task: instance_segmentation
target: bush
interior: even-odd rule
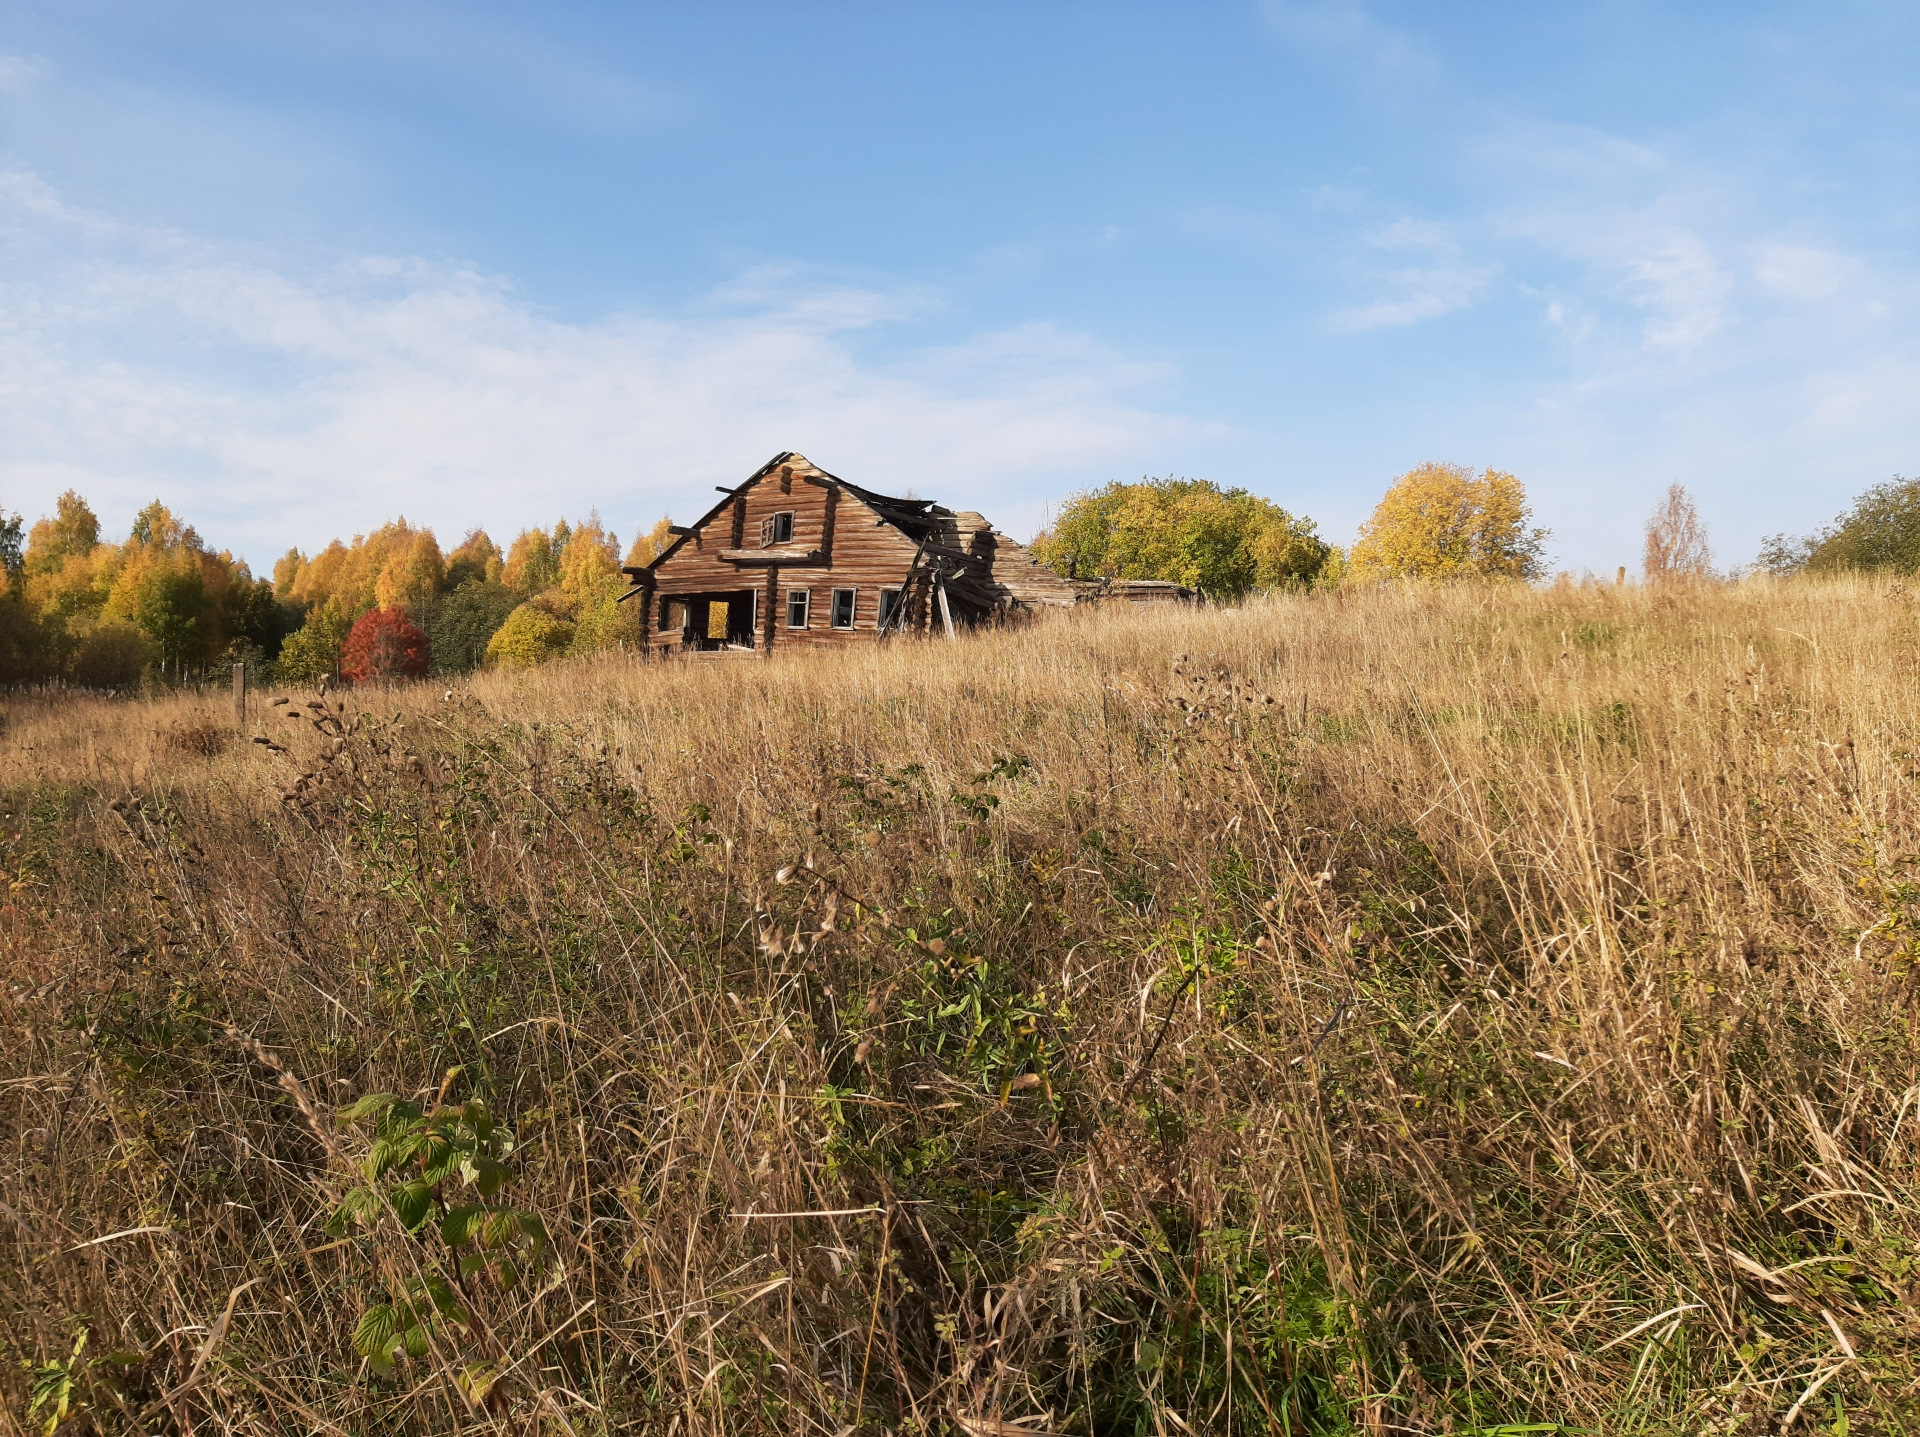
[[[103,622],[80,638],[68,667],[69,681],[83,687],[101,689],[121,688],[138,682],[154,655],[154,645],[145,633],[131,622],[116,619]]]
[[[339,660],[341,646],[347,635],[349,625],[331,605],[318,608],[310,613],[305,624],[283,642],[275,668],[275,677],[282,683],[313,682],[332,675]]]
[[[488,643],[486,654],[488,664],[511,668],[531,668],[564,654],[570,647],[576,630],[574,624],[533,603],[527,603],[515,608]]]
[[[465,674],[481,666],[486,659],[489,642],[521,600],[506,584],[471,578],[453,591],[438,607],[428,625],[432,672],[439,674]]]
[[[341,651],[341,673],[356,683],[426,677],[429,665],[429,646],[427,638],[410,620],[402,609],[382,609],[368,612],[355,622]]]

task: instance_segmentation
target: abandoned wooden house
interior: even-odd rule
[[[654,651],[756,650],[837,644],[897,633],[954,634],[963,627],[1007,621],[1047,608],[1075,605],[1076,590],[976,512],[951,510],[928,500],[889,497],[844,481],[794,453],[783,451],[765,464],[692,525],[673,526],[674,541],[648,565],[623,569],[633,583],[622,599],[640,599],[642,645]]]

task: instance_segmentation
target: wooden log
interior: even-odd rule
[[[785,548],[753,549],[736,548],[720,550],[717,556],[725,563],[740,566],[755,567],[773,565],[794,567],[823,566],[830,562],[827,555],[818,549],[808,550]]]
[[[948,601],[945,581],[943,577],[936,582],[936,590],[939,611],[944,624],[946,636],[951,640],[957,637]]]

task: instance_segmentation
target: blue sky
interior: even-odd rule
[[[1920,6],[1889,4],[1058,4],[566,5],[15,3],[0,11],[0,503],[34,517],[75,486],[116,532],[155,494],[253,562],[403,513],[451,538],[479,523],[499,537],[594,507],[624,536],[669,510],[678,518],[786,447],[856,482],[964,502],[1024,537],[1074,488],[1147,474],[1188,474],[1265,493],[1345,543],[1394,475],[1428,458],[1511,469],[1525,479],[1559,567],[1637,564],[1640,524],[1667,483],[1696,492],[1722,564],[1750,561],[1764,533],[1816,526],[1868,485],[1920,464]]]

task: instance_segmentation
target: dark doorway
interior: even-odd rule
[[[662,595],[660,599],[660,624],[663,634],[677,631],[683,648],[705,650],[754,646],[756,597],[754,589],[710,593]]]

